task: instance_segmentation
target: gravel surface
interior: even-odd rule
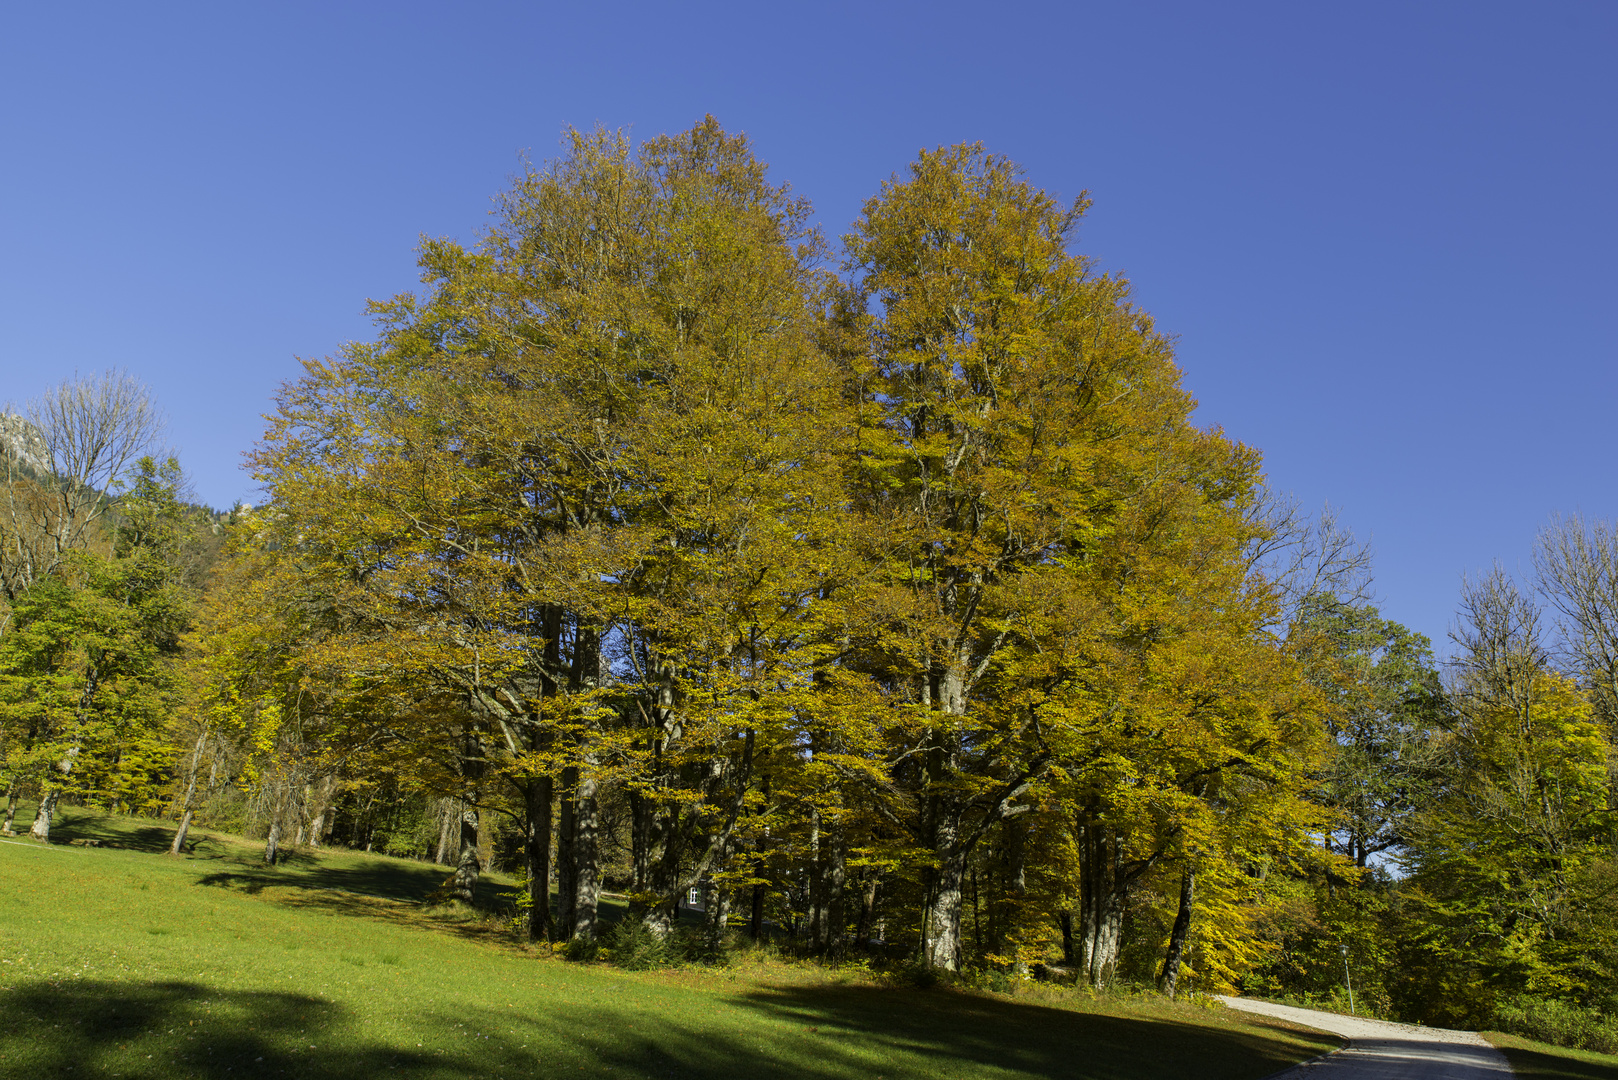
[[[1220,996],[1228,1007],[1278,1018],[1345,1037],[1351,1041],[1345,1049],[1280,1074],[1272,1080],[1505,1080],[1513,1075],[1504,1056],[1475,1033],[1385,1022],[1240,998]]]

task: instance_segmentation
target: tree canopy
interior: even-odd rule
[[[1368,553],[1328,513],[1313,521],[1267,490],[1259,452],[1195,421],[1169,334],[1076,245],[1088,198],[1062,201],[977,144],[931,149],[881,185],[838,244],[823,236],[806,201],[772,178],[749,142],[712,120],[637,145],[617,131],[570,132],[563,156],[517,175],[476,244],[423,240],[420,290],[372,303],[378,333],[316,360],[282,390],[250,466],[267,499],[215,519],[224,554],[209,576],[177,463],[130,457],[156,415],[128,380],[57,395],[108,428],[91,465],[36,467],[10,455],[0,665],[0,750],[10,790],[40,797],[39,835],[60,797],[177,816],[176,853],[194,816],[225,815],[262,836],[270,862],[296,846],[344,842],[447,864],[446,892],[468,903],[492,860],[519,872],[525,934],[592,956],[603,888],[627,895],[636,925],[655,938],[699,910],[707,949],[773,928],[831,961],[860,949],[936,971],[1053,972],[1075,980],[1332,996],[1346,948],[1373,1009],[1422,1020],[1478,1023],[1525,993],[1599,1011],[1610,971],[1614,687],[1612,530],[1573,518],[1545,534],[1534,587],[1568,623],[1549,632],[1534,594],[1499,572],[1468,585],[1447,676],[1427,640],[1383,616],[1368,598]]]

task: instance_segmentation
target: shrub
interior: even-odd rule
[[[576,937],[561,944],[558,949],[566,960],[574,962],[592,962],[600,959],[602,948],[601,940],[594,937]]]
[[[890,976],[894,982],[920,989],[928,989],[938,985],[942,978],[940,972],[915,960],[911,960],[894,967]]]
[[[1494,1023],[1501,1031],[1565,1047],[1608,1053],[1618,1052],[1618,1020],[1593,1009],[1555,999],[1521,995],[1500,1000],[1495,1009]]]
[[[716,966],[725,966],[729,961],[729,949],[723,937],[716,939],[707,927],[696,928],[681,926],[672,931],[667,941],[670,955],[680,961]]]
[[[411,805],[401,812],[389,827],[375,829],[369,838],[375,849],[391,856],[415,859],[426,859],[439,839],[439,830],[436,818],[417,805]]]
[[[225,786],[208,796],[198,808],[195,820],[196,824],[214,830],[241,835],[248,831],[248,801],[244,793],[232,786]]]
[[[639,919],[626,917],[617,922],[606,934],[604,942],[610,962],[627,970],[640,970],[667,965],[670,961],[668,942]]]

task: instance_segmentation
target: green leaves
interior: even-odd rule
[[[121,544],[122,554],[110,558],[78,552],[13,604],[11,628],[0,640],[0,725],[9,777],[71,792],[93,804],[137,813],[155,811],[166,794],[170,750],[165,725],[179,690],[172,662],[190,612],[190,594],[178,581],[180,569],[149,543],[157,529],[170,529],[178,511],[171,485],[156,484],[151,493],[171,508],[152,515],[140,537]]]

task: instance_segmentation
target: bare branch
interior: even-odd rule
[[[1588,521],[1577,513],[1569,518],[1556,517],[1539,535],[1533,560],[1539,589],[1563,618],[1561,629],[1568,666],[1579,672],[1595,692],[1597,703],[1609,720],[1618,719],[1618,526],[1607,520]]]
[[[1536,677],[1548,667],[1550,658],[1543,640],[1542,612],[1531,596],[1525,593],[1498,563],[1483,578],[1463,578],[1458,622],[1449,634],[1458,651],[1450,663],[1454,677],[1453,694],[1458,701],[1479,700],[1511,708],[1524,725],[1531,717]]]
[[[1330,595],[1343,605],[1359,606],[1372,599],[1372,550],[1369,541],[1360,542],[1341,520],[1339,512],[1328,504],[1315,517],[1304,513],[1294,496],[1263,489],[1247,515],[1256,535],[1247,552],[1249,569],[1272,583],[1281,602],[1283,626],[1294,621],[1308,603]]]
[[[146,388],[126,372],[110,371],[99,376],[71,378],[27,405],[24,415],[8,413],[0,419],[0,593],[12,601],[56,568],[68,552],[89,547],[97,533],[91,528],[112,506],[111,490],[142,455],[152,451],[164,425]]]

